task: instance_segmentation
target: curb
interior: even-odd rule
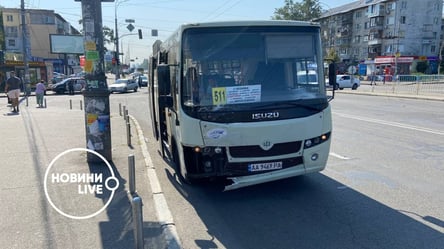
[[[181,249],[180,239],[178,234],[176,228],[171,212],[167,204],[167,202],[160,185],[156,172],[146,145],[143,132],[138,122],[132,115],[128,115],[131,120],[135,124],[138,136],[138,141],[139,141],[147,170],[148,177],[153,194],[154,206],[158,220],[162,228],[166,243],[168,249]]]

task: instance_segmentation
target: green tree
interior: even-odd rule
[[[275,9],[274,15],[271,19],[278,20],[289,20],[310,21],[320,17],[322,13],[322,8],[321,8],[319,0],[304,0],[301,2],[296,2],[296,3],[292,0],[285,0],[285,6],[280,8]]]
[[[5,50],[5,39],[3,20],[3,9],[2,11],[3,7],[1,5],[0,8],[0,50]]]
[[[325,55],[325,60],[337,62],[340,62],[341,60],[335,49],[331,48],[328,51],[326,57]]]
[[[106,26],[104,26],[103,29],[103,36],[104,36],[103,40],[105,44],[114,44],[115,42],[114,30]]]

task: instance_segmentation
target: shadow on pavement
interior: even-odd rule
[[[338,182],[320,173],[316,173],[258,185],[226,192],[222,192],[224,188],[224,181],[213,181],[191,186],[180,182],[173,168],[165,168],[165,172],[172,184],[195,209],[200,219],[206,224],[209,239],[194,238],[194,245],[187,244],[183,247],[200,248],[217,248],[215,240],[222,244],[224,248],[235,248],[241,244],[244,248],[302,248],[306,249],[331,248],[351,249],[362,248],[394,249],[417,248],[443,248],[444,242],[444,234],[432,228],[431,224],[443,227],[443,222],[435,217],[421,217],[424,222],[420,222],[406,215],[404,211],[393,209]]]
[[[127,180],[123,177],[114,163],[115,162],[110,162],[113,172],[119,183],[119,185],[115,191],[113,198],[109,205],[106,209],[106,213],[108,217],[108,221],[99,223],[100,235],[102,243],[102,248],[121,249],[135,248],[135,242],[133,218],[131,203],[132,198],[125,186],[127,184]],[[162,230],[158,222],[143,222],[144,248],[159,248],[159,243],[158,238],[162,238]],[[88,163],[90,169],[90,173],[102,174],[104,180],[112,176],[110,171],[105,163]],[[95,195],[99,198],[110,196],[110,190],[105,190],[109,193],[105,193],[102,195]],[[114,181],[110,181],[110,187],[113,188],[116,186]],[[109,198],[102,198],[104,205],[108,202]]]

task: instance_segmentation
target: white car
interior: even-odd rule
[[[360,80],[350,75],[337,75],[336,78],[336,89],[338,89],[342,90],[345,88],[351,88],[352,90],[356,90],[360,85]]]
[[[138,88],[138,83],[133,79],[117,79],[116,81],[108,86],[108,89],[110,93],[117,92],[127,92],[131,90],[135,92],[137,92]]]

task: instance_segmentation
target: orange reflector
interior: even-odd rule
[[[194,151],[197,153],[200,153],[201,152],[201,148],[199,147],[194,147]]]

